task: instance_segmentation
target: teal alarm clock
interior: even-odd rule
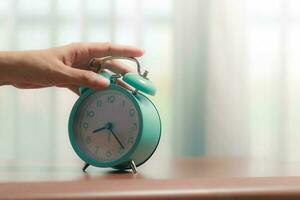
[[[153,84],[147,77],[148,72],[146,71],[142,74],[140,69],[140,65],[137,59],[129,57],[105,57],[96,68],[99,73],[110,80],[110,86],[103,90],[98,90],[82,87],[80,89],[80,97],[75,103],[71,111],[68,128],[70,141],[73,148],[76,153],[85,163],[83,171],[90,165],[97,167],[109,167],[121,170],[132,169],[135,174],[136,168],[146,162],[152,155],[158,146],[161,134],[161,123],[160,116],[156,107],[146,95],[155,95],[156,90]],[[123,75],[116,74],[112,75],[106,72],[101,71],[104,63],[113,59],[126,59],[136,62],[138,73],[129,73]],[[119,78],[134,88],[133,92],[117,84]]]

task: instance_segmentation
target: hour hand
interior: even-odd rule
[[[94,130],[91,132],[95,133],[106,129],[111,129],[112,125],[111,123],[108,123],[106,124],[102,127]]]
[[[104,127],[99,128],[92,131],[94,133],[107,129],[108,128],[104,126]]]

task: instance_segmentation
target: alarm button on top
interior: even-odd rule
[[[136,89],[141,91],[147,94],[152,95],[154,96],[156,92],[156,88],[155,87],[151,81],[145,77],[135,73],[128,73],[123,76],[123,81],[125,82]]]

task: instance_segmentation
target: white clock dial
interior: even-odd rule
[[[124,155],[132,148],[138,136],[139,130],[139,114],[135,106],[127,96],[120,92],[112,90],[100,91],[96,92],[85,99],[77,111],[77,117],[75,121],[75,137],[81,150],[91,158],[99,162],[109,162],[120,159]]]

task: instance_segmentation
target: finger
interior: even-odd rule
[[[59,84],[55,86],[57,87],[61,87],[70,89],[71,91],[79,95],[80,95],[79,88],[79,86],[70,84]],[[134,91],[134,88],[129,85],[122,80],[120,79],[118,79],[117,82],[117,84],[131,91]]]
[[[92,58],[98,57],[113,56],[120,56],[135,57],[139,57],[143,55],[144,54],[144,50],[141,49],[133,46],[124,45],[109,43],[87,43],[86,46],[91,57]]]
[[[73,92],[79,95],[80,95],[79,88],[79,86],[70,84],[57,84],[56,87],[65,88],[67,88]]]
[[[80,95],[79,88],[78,86],[74,85],[69,85],[71,86],[66,87],[73,92],[78,95]]]
[[[34,89],[41,88],[50,87],[47,85],[40,85],[36,84],[26,83],[20,82],[22,83],[13,83],[13,86],[20,89]]]
[[[111,60],[106,62],[105,61],[104,68],[109,70],[117,74],[121,74],[123,75],[129,72],[132,72],[133,71],[131,67],[122,62],[115,60]]]
[[[123,75],[129,72],[133,72],[134,70],[128,65],[120,61],[116,60],[109,60],[111,61],[107,61],[102,65],[104,69],[107,69],[117,74],[121,74]],[[94,63],[93,65],[97,66],[101,65],[101,59],[95,59]]]
[[[109,80],[102,76],[94,72],[90,71],[73,68],[70,68],[69,71],[69,77],[68,77],[70,84],[84,86],[92,88],[101,89],[108,87],[110,83]]]

